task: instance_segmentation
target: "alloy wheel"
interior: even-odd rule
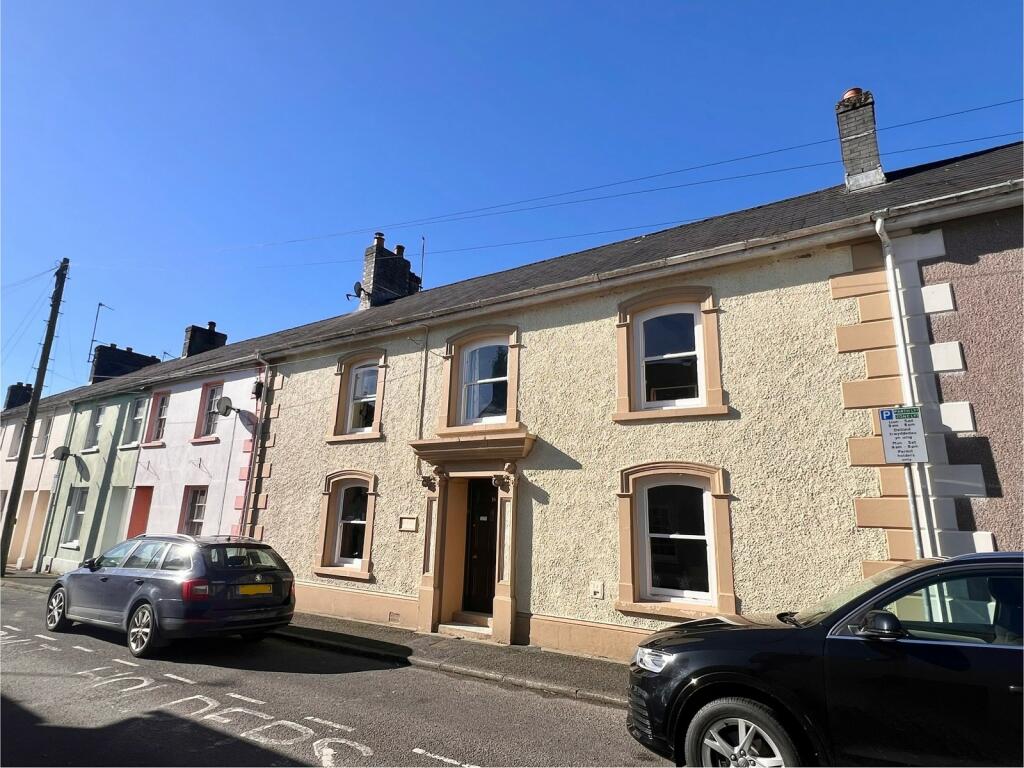
[[[148,606],[143,605],[133,614],[129,628],[128,635],[128,641],[131,649],[134,653],[138,654],[145,648],[149,641],[152,633],[152,614],[151,610]]]
[[[57,589],[51,596],[47,607],[46,620],[47,628],[51,630],[58,626],[64,615],[65,605],[65,595],[62,589]]]
[[[702,740],[701,763],[705,766],[730,766],[734,768],[783,768],[785,764],[774,741],[760,726],[745,718],[736,717],[717,720],[705,731]]]

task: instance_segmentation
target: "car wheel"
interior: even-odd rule
[[[52,592],[47,602],[45,621],[48,630],[52,632],[60,632],[65,631],[71,626],[71,622],[67,617],[66,613],[67,605],[67,595],[66,591],[63,587],[59,587]]]
[[[685,736],[684,749],[687,766],[729,766],[733,768],[794,766],[801,764],[795,744],[771,708],[751,699],[736,697],[729,697],[712,701],[699,710],[690,723]]]
[[[152,607],[146,603],[142,603],[134,611],[129,620],[127,638],[129,651],[136,657],[149,657],[159,645],[157,621]]]

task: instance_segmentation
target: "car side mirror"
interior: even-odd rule
[[[95,558],[90,558],[81,562],[80,567],[86,568],[92,571],[96,570],[96,562]]]
[[[856,633],[860,637],[881,640],[892,640],[904,638],[907,634],[900,621],[893,613],[883,610],[872,610],[867,613]]]

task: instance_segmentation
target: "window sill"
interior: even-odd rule
[[[382,440],[384,436],[380,431],[365,432],[351,433],[339,435],[329,435],[325,438],[326,444],[336,444],[352,442],[366,442]]]
[[[139,447],[143,449],[160,448],[166,447],[166,444],[162,441],[154,441],[140,444]]]
[[[99,446],[92,447],[83,449],[79,452],[79,455],[86,455],[95,454],[99,453]]]
[[[714,605],[702,603],[693,603],[650,601],[633,602],[629,601],[616,601],[615,609],[623,613],[640,615],[657,618],[663,617],[670,618],[696,618],[722,613]]]
[[[214,435],[207,435],[209,436],[198,437],[191,439],[190,442],[193,445],[199,445],[219,443],[220,441],[218,436]]]
[[[677,408],[655,409],[640,411],[621,412],[613,414],[612,420],[618,423],[625,423],[651,421],[663,421],[699,417],[728,415],[730,411],[729,405],[711,405],[688,408]]]
[[[65,544],[61,544],[59,548],[62,549],[72,551],[80,551],[80,547],[78,543],[67,543]]]
[[[45,451],[44,453],[39,453],[33,454],[29,457],[32,459],[41,459],[46,457]]]
[[[124,444],[118,447],[118,451],[132,450],[136,450],[141,446],[137,441],[132,443]]]
[[[17,454],[15,455],[6,457],[6,461],[17,461],[18,457]]]
[[[337,577],[363,581],[369,581],[373,578],[370,572],[357,569],[338,566],[319,566],[312,569],[315,575],[330,577]]]

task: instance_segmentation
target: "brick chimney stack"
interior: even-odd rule
[[[183,347],[181,357],[185,358],[224,346],[227,341],[227,335],[216,330],[216,322],[209,321],[206,328],[194,325],[186,327]]]
[[[421,287],[421,278],[412,272],[410,263],[404,256],[404,246],[396,244],[394,253],[385,247],[383,233],[377,232],[374,237],[374,243],[365,251],[362,285],[363,291],[360,297],[360,310],[385,304],[418,292]]]
[[[4,405],[4,410],[15,408],[28,403],[32,397],[33,385],[26,383],[18,382],[8,387]]]
[[[845,180],[848,191],[855,191],[884,184],[886,180],[881,165],[876,132],[875,104],[872,94],[859,88],[850,88],[835,107],[843,162],[845,167]]]
[[[131,373],[150,365],[161,362],[159,357],[144,355],[133,351],[131,347],[124,349],[119,349],[116,344],[95,346],[90,377],[90,383],[95,383]]]

